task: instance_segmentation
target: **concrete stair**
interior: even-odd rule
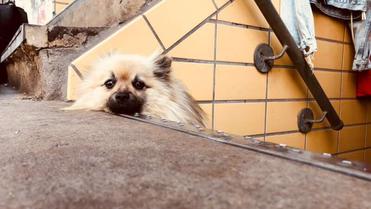
[[[1,56],[0,61],[5,64],[8,75],[8,79],[9,85],[14,87],[21,92],[41,99],[52,100],[56,99],[63,100],[66,98],[67,71],[69,63],[75,59],[80,55],[119,29],[123,23],[145,10],[156,2],[152,0],[123,0],[119,1],[113,0],[102,1],[96,0],[76,0],[62,12],[53,19],[46,26],[39,26],[26,24],[21,26]]]
[[[53,99],[62,99],[65,97],[66,81],[66,75],[65,70],[70,62],[81,54],[88,45],[89,40],[105,28],[81,28],[63,27],[57,26],[51,29],[45,26],[23,25],[20,29],[18,35],[15,40],[5,52],[2,57],[2,61],[5,61],[8,74],[8,80],[10,85],[17,88],[23,93],[50,100]]]
[[[345,175],[295,161],[287,160],[246,149],[221,143],[185,133],[100,112],[65,112],[60,110],[66,103],[59,101],[34,101],[22,95],[15,94],[11,89],[0,88],[0,208],[68,208],[72,209],[131,208],[307,208],[316,208],[320,205],[324,208],[371,208],[370,191],[371,185],[369,181]]]

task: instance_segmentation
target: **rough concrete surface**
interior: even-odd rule
[[[98,0],[75,0],[68,8],[61,13],[48,23],[48,26],[58,26],[81,27],[103,27],[115,25],[119,23],[127,20],[132,17],[136,15],[151,3],[157,0],[104,0],[106,1]]]
[[[47,100],[62,99],[66,98],[67,90],[67,83],[68,77],[67,73],[68,65],[81,54],[81,49],[71,48],[56,48],[54,49],[44,49],[39,52],[40,66],[39,68],[40,72],[40,82],[41,80],[42,91],[40,95],[43,99]]]
[[[46,39],[46,43],[41,47],[41,45],[33,45],[33,42],[28,41],[21,44],[9,58],[5,62],[8,75],[9,84],[15,87],[24,93],[48,100],[58,99],[62,100],[66,98],[67,84],[67,75],[68,65],[88,48],[92,45],[87,43],[105,28],[82,28],[60,27],[55,27],[44,30],[44,27],[39,27],[40,31],[44,31]],[[37,32],[36,26],[26,27],[27,29],[32,28],[26,35],[26,39],[33,39],[42,32]]]
[[[66,99],[67,70],[70,63],[85,51],[89,49],[120,28],[118,24],[124,22],[145,10],[159,1],[157,0],[111,0],[107,1],[91,0],[75,0],[66,10],[56,17],[45,26],[41,26],[25,25],[25,31],[26,41],[19,46],[10,57],[5,60],[6,68],[10,85],[14,86],[22,92],[40,98],[47,100],[62,100]],[[108,26],[112,28],[105,28]]]
[[[278,158],[215,142],[159,127],[100,112],[65,112],[60,110],[66,103],[51,101],[40,102],[22,99],[21,95],[7,94],[7,89],[1,88],[0,96],[0,208],[10,209],[31,208],[46,209],[61,208],[79,209],[90,208],[231,208],[345,208],[371,208],[371,183],[363,180]]]
[[[31,46],[25,45],[21,45],[15,52],[10,59],[5,62],[5,66],[8,76],[8,82],[11,86],[15,87],[20,90],[20,91],[31,95],[40,96],[42,92],[42,89],[40,77],[40,71],[38,68],[39,61],[38,52]]]
[[[81,54],[81,48],[50,48],[37,50],[23,44],[13,55],[11,59],[7,60],[6,64],[6,68],[8,75],[8,81],[10,85],[16,87],[21,92],[40,98],[48,100],[57,99],[62,99],[66,97],[67,73],[68,65]]]

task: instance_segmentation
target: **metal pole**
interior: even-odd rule
[[[327,112],[326,117],[331,124],[331,128],[335,130],[339,130],[343,128],[343,123],[334,109],[328,98],[321,87],[318,81],[314,75],[312,71],[306,62],[304,56],[300,50],[297,46],[294,40],[270,0],[255,0],[255,2],[269,24],[282,45],[282,46],[286,45],[288,46],[287,53],[290,58],[296,67],[297,70],[309,89],[315,99],[319,105],[323,112]]]

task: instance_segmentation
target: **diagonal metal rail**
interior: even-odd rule
[[[287,45],[288,47],[286,51],[288,55],[294,64],[301,77],[302,78],[323,112],[327,112],[326,117],[330,124],[332,129],[339,130],[343,128],[343,123],[336,112],[315,76],[310,68],[306,62],[304,56],[300,50],[297,46],[294,40],[270,0],[255,0],[255,2],[264,16],[267,21],[280,42],[283,46]]]

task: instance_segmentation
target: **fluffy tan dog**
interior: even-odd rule
[[[174,121],[191,124],[204,126],[205,114],[192,97],[186,91],[182,84],[172,76],[171,69],[172,59],[166,56],[161,56],[155,59],[132,55],[114,54],[110,54],[98,61],[92,68],[90,73],[84,80],[81,85],[78,98],[72,106],[65,108],[67,110],[89,110],[104,111],[116,114],[125,114],[132,115],[136,113],[146,114]]]

